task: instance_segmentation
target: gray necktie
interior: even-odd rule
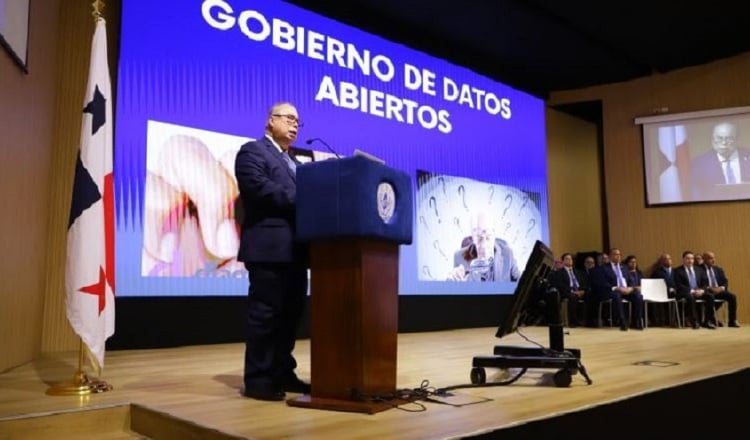
[[[568,269],[568,273],[571,281],[571,285],[572,289],[577,291],[579,289],[579,285],[574,273],[572,269]]]
[[[713,268],[710,268],[709,271],[709,278],[711,283],[711,287],[717,287],[718,285],[717,281],[716,280]]]
[[[296,164],[287,152],[282,152],[281,154],[292,172],[296,174]]]
[[[689,281],[691,289],[695,290],[697,287],[697,285],[692,266],[688,269]]]
[[[733,170],[731,166],[731,162],[728,160],[723,162],[725,170],[726,178],[728,184],[733,184],[737,183],[737,180]]]
[[[620,287],[625,287],[626,284],[621,272],[620,264],[616,264],[618,265],[615,265],[618,285]]]

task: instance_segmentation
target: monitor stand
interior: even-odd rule
[[[592,383],[581,361],[581,351],[576,348],[565,348],[563,326],[560,319],[559,307],[560,303],[558,292],[554,289],[549,289],[548,294],[550,311],[549,336],[550,347],[528,347],[495,345],[493,356],[475,356],[472,363],[471,382],[475,385],[486,385],[486,375],[485,368],[495,368],[502,369],[519,368],[523,369],[522,374],[529,368],[544,369],[558,369],[553,377],[554,383],[557,387],[568,387],[572,381],[572,375],[580,372],[588,384]],[[509,383],[497,383],[497,385],[510,384]]]

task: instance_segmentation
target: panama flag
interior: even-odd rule
[[[81,143],[76,166],[68,231],[66,281],[66,296],[67,316],[74,330],[78,334],[98,363],[98,369],[103,366],[106,339],[114,333],[115,304],[114,253],[113,150],[113,135],[110,79],[107,58],[106,27],[104,18],[97,21],[92,43],[89,75],[84,102],[81,133]]]
[[[683,125],[659,127],[658,133],[659,139],[659,148],[663,156],[663,166],[659,178],[660,198],[660,202],[665,203],[682,201],[689,195],[687,186],[689,181],[690,166],[689,159],[689,149],[686,130]]]

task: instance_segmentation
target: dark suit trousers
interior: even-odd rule
[[[736,316],[737,304],[736,295],[728,291],[726,291],[716,294],[714,294],[714,298],[723,300],[727,303],[728,307],[728,318],[730,323],[736,321],[737,317]],[[720,307],[720,303],[716,304],[716,308]]]
[[[613,291],[614,305],[621,325],[628,324],[628,318],[631,320],[631,325],[638,326],[642,326],[642,315],[644,307],[643,298],[642,294],[638,291],[634,291],[627,295],[621,295],[618,291]],[[631,303],[631,308],[632,316],[625,318],[626,316],[622,299]]]
[[[248,291],[247,335],[245,356],[244,381],[246,389],[265,390],[282,387],[285,381],[292,376],[297,365],[292,353],[295,345],[296,334],[304,308],[307,289],[307,272],[304,266],[292,263],[245,263],[249,272],[250,284]]]
[[[689,308],[690,315],[694,323],[700,324],[700,316],[695,299],[700,299],[704,301],[705,312],[706,316],[706,321],[715,321],[714,314],[714,295],[710,293],[706,292],[701,297],[697,298],[690,294],[677,294],[677,300],[684,299],[685,301],[685,307]]]
[[[581,325],[582,321],[579,316],[579,306],[581,306],[578,302],[578,298],[573,292],[569,292],[566,294],[561,296],[561,300],[564,299],[567,304],[568,320],[570,325]],[[586,310],[584,302],[584,317]],[[584,299],[586,295],[585,296],[580,299]]]

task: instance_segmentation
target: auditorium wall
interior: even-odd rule
[[[599,169],[600,153],[597,138],[597,128],[595,124],[548,107],[546,111],[547,139],[547,148],[550,238],[550,247],[558,256],[565,252],[590,251],[600,251],[603,247],[602,185]]]
[[[25,76],[5,53],[0,55],[0,191],[3,210],[0,218],[2,262],[0,272],[0,371],[25,363],[45,353],[78,349],[78,343],[65,318],[64,291],[65,246],[73,167],[80,134],[80,114],[87,73],[93,23],[90,3],[73,0],[48,0],[42,9],[41,2],[32,2],[30,19],[29,74]],[[605,187],[599,187],[596,130],[591,124],[553,110],[548,110],[548,129],[551,247],[559,252],[602,247],[604,230],[609,230],[608,241],[646,262],[665,249],[677,255],[685,248],[716,251],[719,262],[727,268],[741,300],[741,320],[748,322],[750,280],[743,270],[743,251],[750,239],[741,226],[747,202],[646,209],[644,205],[640,134],[632,119],[649,113],[652,108],[667,107],[676,112],[747,104],[750,93],[750,54],[712,64],[626,83],[554,94],[551,103],[604,99],[604,147]],[[119,1],[108,1],[105,13],[108,23],[111,70],[115,74]],[[591,192],[606,191],[609,225],[601,225],[601,207],[579,192],[579,187],[591,188]],[[574,200],[580,205],[570,211],[565,201]],[[594,193],[591,200],[600,200]]]
[[[0,218],[0,371],[38,356],[41,350],[42,321],[46,275],[48,271],[48,254],[52,249],[47,236],[51,196],[49,189],[54,177],[52,158],[56,115],[56,91],[61,85],[58,79],[59,0],[51,0],[44,2],[31,2],[28,43],[28,74],[23,73],[19,66],[0,47],[0,204],[2,208]]]

